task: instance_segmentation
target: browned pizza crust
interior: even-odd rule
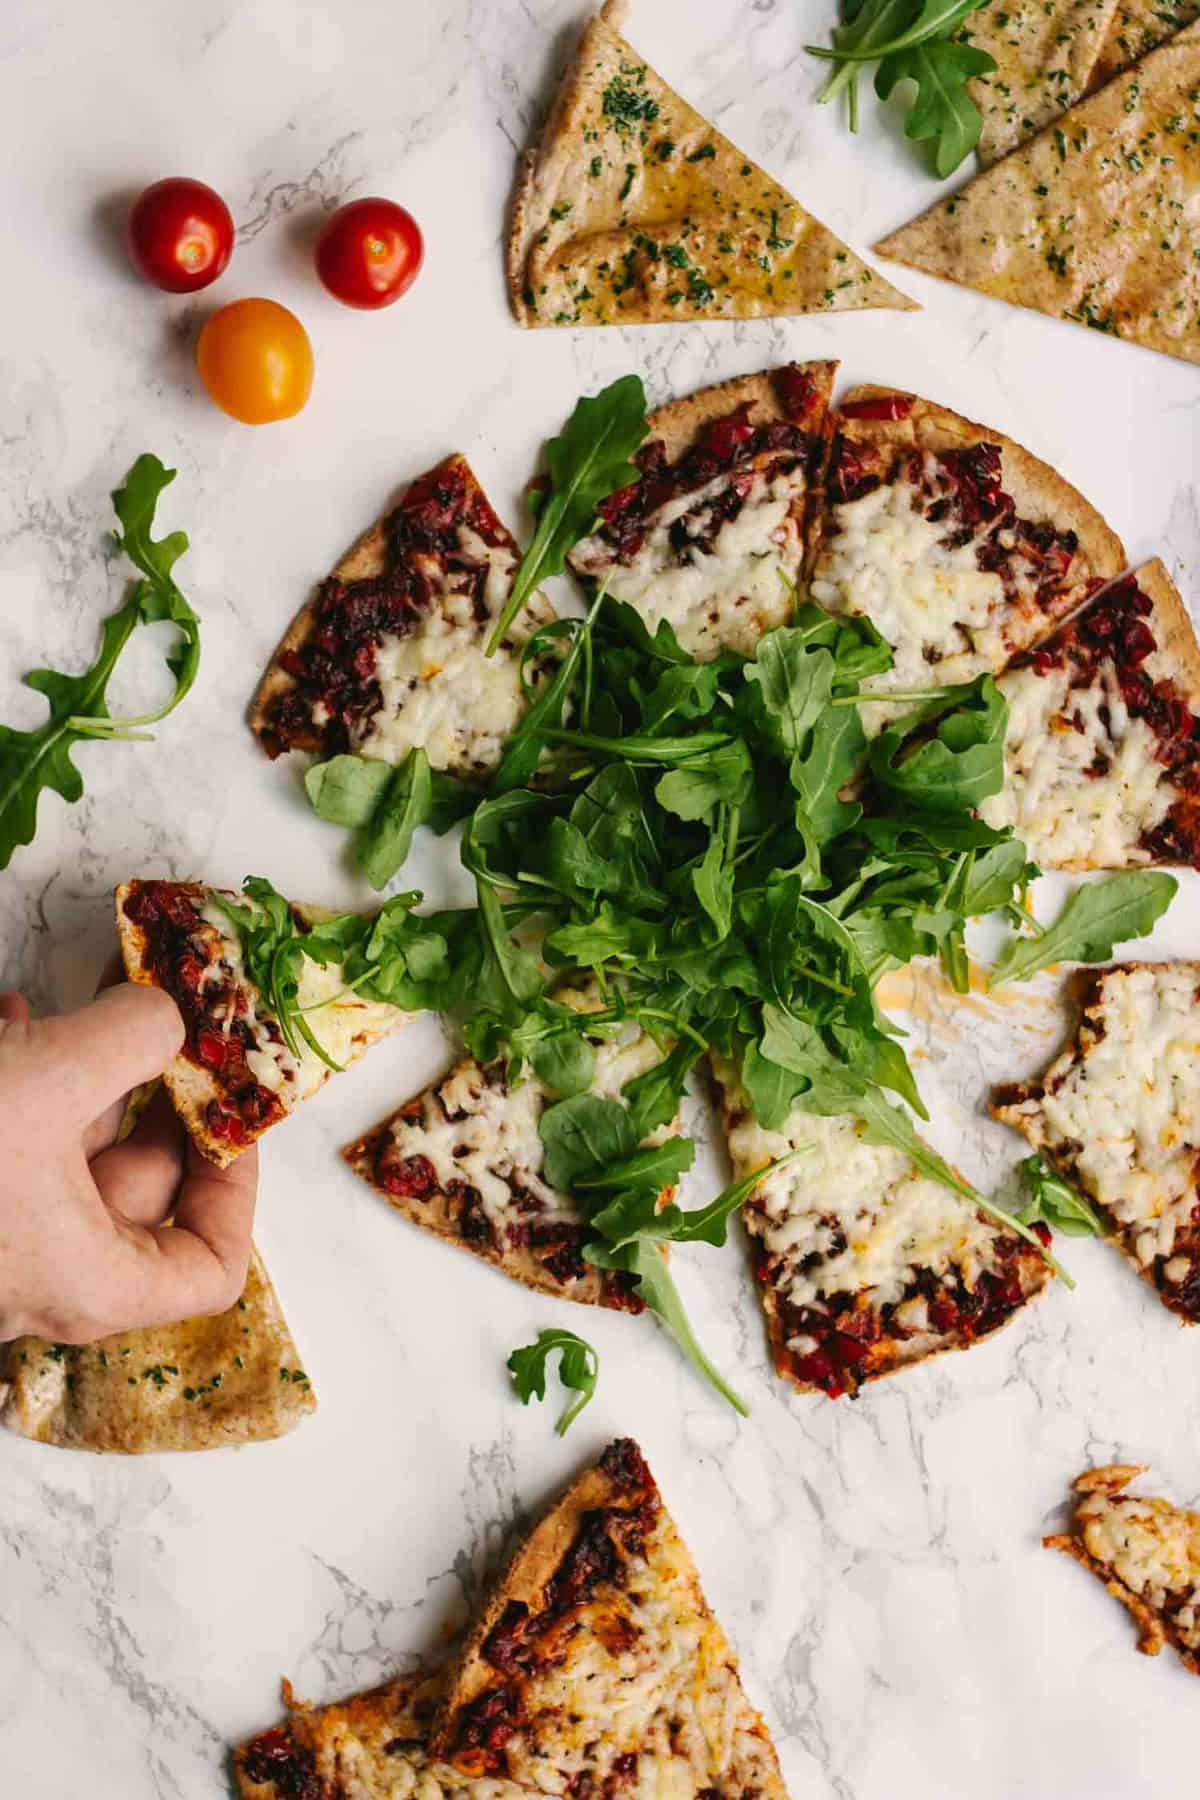
[[[411,1792],[426,1768],[425,1737],[444,1685],[443,1673],[421,1668],[338,1702],[316,1708],[297,1700],[288,1681],[281,1683],[287,1714],[284,1721],[238,1746],[233,1753],[233,1769],[239,1800],[290,1800],[306,1795],[318,1800],[346,1795],[346,1800],[386,1799],[395,1792]]]
[[[1158,652],[1171,666],[1171,677],[1194,711],[1200,712],[1200,649],[1194,625],[1185,603],[1162,561],[1157,558],[1134,571],[1137,583],[1154,605],[1150,623],[1158,642]]]
[[[1107,1591],[1128,1610],[1138,1629],[1137,1648],[1143,1655],[1156,1656],[1168,1642],[1173,1645],[1185,1667],[1193,1674],[1200,1675],[1200,1657],[1181,1637],[1174,1620],[1167,1614],[1161,1614],[1121,1580],[1111,1568],[1091,1555],[1081,1535],[1084,1521],[1077,1516],[1070,1532],[1046,1535],[1042,1540],[1043,1546],[1067,1554],[1101,1581]],[[1098,1494],[1119,1498],[1129,1483],[1146,1471],[1145,1465],[1111,1464],[1086,1471],[1073,1482],[1074,1491],[1083,1496]]]
[[[914,310],[913,303],[893,288],[667,85],[619,33],[629,11],[625,0],[608,0],[590,24],[562,81],[539,138],[521,159],[511,214],[506,263],[509,294],[515,316],[522,326],[633,324],[765,316],[884,307]],[[604,99],[616,87],[648,110],[620,120],[610,115]],[[675,239],[685,263],[661,258],[660,245]]]
[[[1056,612],[1059,617],[1082,599],[1088,581],[1116,577],[1126,565],[1124,545],[1099,512],[1052,467],[1033,455],[1005,433],[964,418],[938,403],[885,386],[863,383],[842,397],[841,405],[893,395],[913,400],[908,417],[897,420],[865,420],[837,416],[836,430],[854,442],[887,444],[933,452],[961,449],[984,442],[997,445],[1001,451],[1002,485],[1014,500],[1019,515],[1050,519],[1058,531],[1075,531],[1079,540],[1079,564]]]
[[[254,1250],[242,1298],[227,1313],[117,1334],[86,1346],[59,1346],[28,1336],[9,1345],[7,1398],[0,1394],[0,1423],[36,1441],[82,1451],[133,1454],[200,1450],[273,1439],[293,1429],[317,1403],[261,1256]]]
[[[648,438],[662,440],[668,462],[674,463],[694,442],[701,429],[711,421],[728,415],[744,404],[749,405],[751,422],[755,424],[790,418],[781,402],[774,378],[775,371],[769,369],[710,385],[660,406],[647,415]],[[833,382],[839,365],[836,360],[821,360],[789,365],[801,375],[809,377],[825,415],[831,402]]]

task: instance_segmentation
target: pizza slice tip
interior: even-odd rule
[[[522,326],[630,324],[755,317],[887,307],[914,311],[913,305],[674,92],[619,34],[626,10],[609,3],[592,20],[558,91],[539,139],[522,160],[510,225],[507,268],[511,305]]]

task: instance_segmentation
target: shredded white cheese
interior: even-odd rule
[[[1079,1504],[1078,1513],[1084,1547],[1097,1562],[1117,1576],[1124,1586],[1160,1615],[1167,1610],[1185,1646],[1200,1651],[1200,1515],[1174,1506],[1165,1500],[1095,1492],[1087,1494]]]

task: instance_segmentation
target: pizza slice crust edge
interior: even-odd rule
[[[418,1669],[410,1675],[401,1675],[341,1700],[317,1707],[297,1700],[289,1680],[281,1684],[286,1717],[278,1724],[257,1733],[234,1748],[231,1758],[239,1800],[288,1800],[288,1796],[301,1791],[294,1783],[311,1773],[313,1779],[321,1780],[322,1749],[335,1748],[343,1734],[373,1740],[385,1730],[394,1738],[422,1742],[444,1681],[440,1673]]]

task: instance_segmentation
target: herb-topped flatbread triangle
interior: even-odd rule
[[[446,1075],[342,1152],[350,1166],[408,1219],[492,1264],[514,1279],[553,1296],[639,1313],[644,1307],[632,1277],[622,1271],[595,1268],[581,1254],[588,1235],[583,1213],[573,1196],[551,1181],[540,1123],[555,1095],[529,1070],[510,1083],[503,1062],[485,1065],[467,1056]],[[658,1067],[668,1053],[638,1023],[627,1020],[616,1033],[597,1030],[592,1094],[618,1099],[625,1087]],[[594,985],[557,987],[554,1000],[577,1011],[597,1011],[602,1003]],[[655,1143],[671,1132],[668,1124],[651,1133],[643,1143]]]
[[[991,1109],[995,1116],[1016,1129],[1093,1202],[1112,1233],[1110,1241],[1157,1291],[1164,1305],[1189,1325],[1200,1320],[1200,963],[1180,962],[1130,964],[1080,972],[1076,979],[1082,1015],[1074,1038],[1040,1077],[998,1090]]]
[[[85,1346],[57,1345],[26,1336],[8,1346],[7,1395],[0,1400],[0,1422],[30,1438],[69,1449],[134,1454],[205,1449],[277,1438],[294,1428],[317,1403],[261,1257],[254,1250],[242,1298],[227,1313],[118,1334]]]
[[[1003,433],[975,424],[930,401],[903,392],[865,385],[851,391],[838,410],[810,597],[832,613],[865,615],[893,650],[894,668],[865,684],[874,692],[927,690],[998,672],[1103,582],[1118,575],[1125,564],[1123,545],[1092,506],[1058,474]]]
[[[978,150],[984,165],[997,160],[1046,125],[1052,123],[1087,91],[1118,7],[1117,0],[991,0],[967,19],[962,36],[995,59],[997,67],[968,84],[984,120]]]
[[[397,765],[414,749],[424,750],[432,768],[465,777],[486,775],[497,766],[505,742],[527,708],[519,654],[535,630],[555,617],[543,595],[534,592],[492,657],[485,656],[486,642],[509,597],[519,557],[515,539],[497,517],[464,458],[455,454],[410,485],[395,507],[363,536],[296,617],[262,680],[251,714],[252,727],[271,756],[296,748],[329,756],[349,751]],[[534,687],[545,669],[536,657],[524,673]]]
[[[1162,1498],[1128,1494],[1125,1489],[1146,1470],[1140,1465],[1109,1465],[1084,1472],[1073,1483],[1077,1498],[1071,1531],[1044,1537],[1043,1546],[1065,1552],[1098,1577],[1135,1619],[1139,1631],[1137,1647],[1143,1654],[1157,1655],[1167,1641],[1173,1645],[1188,1671],[1200,1675],[1200,1513],[1182,1508]]]
[[[821,1117],[796,1106],[778,1132],[761,1128],[732,1067],[716,1059],[727,1139],[735,1176],[742,1177],[798,1150],[798,1159],[770,1172],[746,1199],[741,1214],[749,1234],[777,1373],[802,1391],[820,1391],[832,1397],[857,1393],[862,1384],[943,1351],[968,1348],[1003,1325],[1045,1286],[1050,1270],[1037,1249],[915,1166],[898,1148],[869,1144],[861,1124],[849,1116]]]
[[[381,998],[382,982],[390,992],[407,992],[405,938],[411,935],[437,954],[424,922],[407,913],[407,899],[389,903],[389,930],[374,932],[377,915],[341,915],[287,901],[261,880],[250,879],[241,896],[194,882],[135,880],[116,889],[117,925],[126,972],[132,980],[164,988],[180,1008],[187,1030],[184,1046],[162,1077],[177,1111],[205,1157],[225,1166],[343,1067],[412,1016],[403,1006]]]
[[[1200,359],[1200,22],[1186,28],[977,178],[877,245],[878,254],[987,294],[1195,363]]]
[[[1200,16],[1200,0],[1120,0],[1111,16],[1098,59],[1093,70],[1092,87],[1099,86],[1136,61]]]
[[[1200,863],[1200,650],[1185,606],[1161,561],[1155,561],[1107,588],[1042,644],[1020,657],[998,681],[1008,707],[1004,789],[981,804],[980,814],[992,827],[1010,827],[1041,866],[1076,869],[1121,868],[1154,863]]]
[[[793,364],[709,387],[649,414],[649,438],[635,456],[641,478],[602,503],[596,531],[576,546],[569,559],[575,573],[639,610],[652,634],[666,620],[684,649],[703,661],[729,648],[751,656],[763,632],[788,621],[803,574],[827,451],[828,406],[836,363]]]
[[[618,33],[627,9],[623,0],[610,0],[589,27],[551,109],[539,141],[526,155],[518,181],[508,245],[508,279],[513,310],[524,326],[629,324],[914,306],[670,89]]]
[[[531,1533],[491,1597],[454,1672],[431,1735],[431,1750],[469,1775],[508,1780],[547,1794],[670,1795],[672,1800],[784,1800],[785,1791],[768,1731],[742,1688],[736,1657],[703,1595],[695,1568],[636,1444],[626,1438],[610,1444],[597,1465],[580,1476]]]

